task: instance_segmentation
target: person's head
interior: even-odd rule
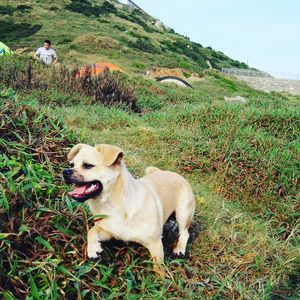
[[[49,49],[51,45],[51,41],[47,39],[44,41],[44,47],[47,51]]]

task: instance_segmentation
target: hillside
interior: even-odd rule
[[[13,48],[29,47],[23,53],[0,58],[0,298],[6,299],[283,299],[300,299],[299,193],[300,179],[300,96],[283,93],[266,93],[253,89],[242,82],[213,70],[207,70],[196,60],[179,52],[181,48],[161,50],[162,41],[192,43],[187,39],[165,29],[154,29],[152,17],[113,8],[101,1],[1,1],[0,10],[1,40]],[[90,261],[86,255],[87,231],[94,221],[87,207],[72,200],[66,195],[70,188],[63,182],[61,173],[67,166],[67,153],[71,146],[79,142],[92,144],[107,143],[120,146],[125,152],[125,162],[134,176],[143,176],[145,167],[152,165],[180,173],[190,181],[196,197],[196,214],[192,225],[187,258],[176,259],[169,254],[175,232],[164,232],[164,244],[166,252],[165,274],[154,273],[146,249],[133,243],[109,242],[102,246],[105,250],[100,260]],[[159,83],[140,74],[156,66],[168,68],[182,67],[186,73],[201,72],[201,76],[192,82],[193,89]],[[30,58],[27,52],[40,45],[46,35],[53,40],[64,64],[56,68],[49,68]],[[79,80],[74,74],[79,70],[68,65],[99,61],[110,61],[120,66],[127,72],[105,73],[98,77],[83,76]],[[152,53],[128,45],[127,40],[136,41],[135,33],[142,35],[159,51]],[[198,46],[202,54],[212,59],[218,52]],[[247,103],[226,102],[224,98],[238,96],[245,98]],[[216,68],[236,63],[223,55]],[[86,42],[91,39],[92,47]]]
[[[23,299],[28,294],[36,299],[79,298],[83,299],[104,298],[188,299],[235,298],[247,299],[278,298],[283,294],[289,299],[297,299],[299,295],[299,188],[299,132],[300,98],[279,94],[268,94],[253,90],[245,85],[214,72],[208,73],[201,81],[195,82],[193,90],[161,84],[138,76],[115,75],[92,80],[87,87],[85,78],[80,82],[72,81],[64,69],[51,71],[23,57],[10,57],[0,62],[0,151],[0,215],[0,238],[2,242],[0,249],[0,294],[6,299]],[[61,173],[65,166],[68,148],[79,141],[94,144],[99,142],[120,145],[125,151],[126,163],[134,176],[141,176],[146,166],[151,165],[179,172],[190,180],[197,199],[197,210],[192,230],[195,239],[189,245],[189,259],[175,260],[167,254],[166,265],[167,278],[153,274],[146,250],[136,245],[107,244],[101,261],[93,262],[85,257],[86,228],[92,225],[92,220],[86,207],[68,199],[65,192],[69,189],[61,180]],[[238,94],[248,99],[248,104],[226,103],[223,96],[231,97]],[[132,100],[137,105],[139,113],[132,113]],[[98,100],[92,93],[101,91],[102,95]],[[108,88],[103,89],[101,83]]]
[[[162,26],[149,16],[137,10],[128,9],[125,5],[122,9],[118,1],[95,1],[83,0],[61,1],[4,1],[0,5],[0,40],[13,49],[21,48],[25,51],[32,51],[41,45],[44,39],[48,38],[52,40],[63,64],[78,63],[93,63],[97,61],[113,61],[128,71],[143,72],[152,67],[183,68],[187,73],[200,72],[209,67],[205,61],[209,60],[212,66],[217,69],[224,67],[232,67],[249,68],[246,64],[238,62],[215,50],[203,47],[199,44],[191,41],[186,37],[176,34],[172,29],[168,29]]]

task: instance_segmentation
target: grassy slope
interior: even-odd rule
[[[197,212],[195,220],[201,224],[199,237],[190,247],[191,258],[185,262],[178,262],[167,259],[167,269],[171,277],[167,280],[153,275],[147,260],[147,253],[142,249],[123,249],[121,253],[108,247],[112,253],[105,257],[102,263],[93,264],[85,260],[84,253],[85,234],[80,235],[82,223],[91,223],[78,204],[68,201],[61,195],[65,188],[53,189],[46,204],[37,193],[38,205],[33,208],[38,217],[33,220],[26,216],[22,223],[29,231],[37,233],[52,246],[36,240],[31,245],[40,256],[32,258],[33,264],[21,259],[17,260],[18,252],[11,259],[11,263],[21,260],[13,267],[12,278],[22,278],[24,283],[28,277],[31,296],[35,293],[34,283],[37,287],[41,298],[45,299],[49,286],[54,292],[50,296],[65,293],[70,297],[78,293],[87,297],[99,295],[106,297],[125,296],[135,298],[137,294],[146,298],[209,298],[213,297],[259,299],[273,297],[282,293],[292,299],[297,297],[297,288],[299,249],[297,234],[298,227],[296,183],[291,178],[299,178],[299,171],[293,164],[299,155],[299,125],[299,97],[263,93],[255,91],[241,83],[212,72],[196,84],[194,91],[172,86],[163,86],[155,82],[134,76],[121,76],[123,82],[135,87],[139,106],[143,112],[140,116],[119,108],[111,108],[93,104],[72,103],[71,99],[58,90],[20,92],[16,106],[25,103],[37,111],[41,111],[54,118],[58,117],[85,142],[94,144],[100,142],[120,145],[125,150],[126,162],[135,176],[142,176],[145,166],[152,165],[181,172],[191,181],[197,198]],[[287,183],[287,189],[280,195],[276,186],[268,185],[268,180],[260,181],[261,171],[271,172],[276,168],[287,171],[287,179],[284,175],[276,179],[280,184]],[[223,97],[240,94],[250,100],[248,106],[224,104]],[[22,227],[14,229],[19,233],[17,241],[31,238]],[[36,229],[45,218],[51,222],[46,232]],[[219,159],[223,156],[232,162],[232,166]],[[246,162],[245,173],[240,167],[240,162]],[[256,173],[247,171],[260,165]],[[75,211],[76,221],[72,222],[72,211]],[[292,156],[280,155],[288,150]],[[57,243],[62,234],[66,234],[63,240]],[[42,204],[44,214],[38,213]],[[40,176],[45,176],[45,172],[39,171]],[[9,251],[6,245],[1,251]],[[30,282],[30,273],[35,283]],[[275,182],[271,175],[270,182]],[[11,242],[16,242],[13,236]],[[78,248],[74,254],[74,247]]]
[[[133,14],[129,11],[119,10],[115,13],[107,14],[101,14],[100,17],[88,16],[83,13],[77,13],[64,8],[72,1],[58,1],[39,1],[33,6],[29,0],[26,4],[22,1],[1,1],[0,16],[1,27],[5,28],[6,33],[0,34],[0,39],[14,49],[20,47],[28,47],[33,50],[39,46],[46,37],[52,39],[62,62],[67,63],[93,63],[101,60],[114,62],[128,71],[144,71],[152,67],[182,67],[187,70],[199,72],[207,67],[205,60],[209,59],[213,65],[218,68],[232,66],[240,66],[247,69],[247,66],[231,59],[222,53],[191,42],[186,38],[166,30],[158,30],[150,24],[151,18],[135,13],[133,22],[123,18]],[[32,7],[22,11],[16,8],[20,4]],[[134,22],[136,20],[145,22],[148,27],[142,26]],[[105,1],[94,1],[99,7]],[[138,40],[137,46],[143,49],[137,49],[134,43]],[[182,50],[188,56],[181,54]]]
[[[15,283],[23,281],[30,295],[43,299],[65,295],[70,297],[79,294],[87,299],[101,295],[106,297],[125,296],[135,299],[138,294],[146,298],[235,298],[260,299],[272,297],[295,299],[299,296],[299,263],[299,240],[297,236],[299,228],[299,215],[297,211],[299,200],[299,167],[299,97],[273,93],[269,94],[255,91],[241,83],[215,73],[210,73],[202,80],[194,83],[194,91],[171,86],[163,86],[138,76],[122,76],[121,81],[135,87],[138,103],[144,114],[136,115],[119,108],[109,108],[94,104],[72,103],[72,97],[54,88],[47,91],[19,91],[16,106],[21,102],[31,106],[34,111],[41,111],[54,118],[58,117],[86,143],[118,143],[125,151],[127,164],[135,176],[142,176],[145,166],[152,165],[181,172],[191,181],[197,198],[197,210],[196,219],[201,225],[200,236],[191,246],[191,259],[185,262],[167,260],[167,268],[171,275],[167,280],[153,274],[147,260],[147,253],[135,254],[136,248],[113,252],[115,256],[96,264],[86,261],[83,254],[86,234],[82,232],[82,224],[88,223],[86,213],[75,203],[68,201],[61,195],[65,187],[54,188],[52,179],[46,185],[53,187],[43,203],[43,189],[39,190],[39,178],[53,178],[54,172],[44,173],[33,160],[37,173],[35,190],[30,188],[31,199],[39,200],[29,215],[23,215],[21,227],[15,226],[17,238],[2,236],[0,253],[11,263],[10,279]],[[54,27],[44,26],[36,34],[13,41],[14,45],[38,45],[45,35],[54,35],[58,40],[67,38],[71,34],[73,39],[79,36],[83,27],[89,34],[119,36],[110,24],[69,12],[53,13],[43,8],[54,6],[61,7],[61,0],[50,4],[40,1],[40,5],[34,6],[34,24],[47,23],[46,13],[60,27],[59,34]],[[136,50],[129,49],[125,56],[115,49],[101,50],[84,54],[80,51],[68,49],[72,41],[58,47],[63,59],[67,62],[109,59],[132,71],[140,70],[135,66],[137,54]],[[11,253],[10,243],[29,240],[35,252],[42,255],[31,257],[33,261],[19,258],[19,252]],[[146,53],[138,53],[139,60],[147,67],[153,63],[160,64],[160,60],[173,59],[168,54],[152,56]],[[246,106],[225,104],[223,100],[224,95],[229,96],[239,95],[244,96],[250,101]],[[27,164],[19,145],[13,144],[20,150],[18,158],[2,159],[1,164],[12,167],[20,161]],[[51,224],[49,232],[40,230],[40,225],[45,219]],[[133,25],[115,16],[108,19],[127,26]],[[155,37],[153,44],[158,41],[158,33],[147,33],[138,26],[140,33]],[[29,21],[29,15],[20,13],[18,22]],[[37,233],[52,245],[33,239]],[[62,231],[68,238],[57,243]],[[52,163],[44,162],[46,169],[52,170]],[[26,182],[21,175],[21,193]],[[30,171],[24,177],[30,179],[33,175]],[[5,209],[6,204],[2,201],[1,206]],[[70,139],[67,132],[62,135]],[[1,210],[6,216],[7,210]],[[13,96],[9,101],[15,101]]]

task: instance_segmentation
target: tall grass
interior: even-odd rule
[[[134,114],[120,106],[96,105],[88,95],[68,97],[59,83],[55,86],[50,80],[49,89],[27,87],[28,75],[24,72],[18,77],[23,80],[17,91],[7,88],[8,73],[2,74],[1,92],[0,135],[0,183],[1,187],[0,206],[0,295],[6,299],[22,299],[27,296],[37,299],[77,298],[85,299],[109,298],[182,299],[266,299],[284,296],[297,299],[299,276],[299,225],[298,202],[299,168],[297,168],[299,135],[299,98],[275,93],[268,94],[255,91],[241,83],[216,73],[209,73],[190,90],[173,86],[164,85],[141,78],[118,74],[113,78],[125,86],[133,87],[142,114]],[[136,176],[142,175],[145,166],[152,165],[182,173],[192,184],[197,200],[197,211],[192,231],[193,236],[199,236],[189,246],[189,257],[184,260],[174,260],[167,255],[165,277],[152,272],[152,266],[147,252],[139,244],[107,243],[101,260],[94,262],[87,259],[85,252],[87,230],[93,222],[86,207],[77,204],[65,196],[67,188],[61,181],[60,173],[65,166],[67,148],[78,142],[117,144],[123,148],[129,169]],[[248,98],[248,105],[226,104],[222,97],[238,94]]]

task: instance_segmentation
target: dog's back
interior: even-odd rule
[[[180,207],[183,209],[186,207],[188,211],[194,210],[195,202],[193,192],[191,187],[189,183],[185,178],[178,174],[174,172],[168,171],[164,171],[158,168],[154,167],[147,167],[145,171],[145,176],[139,179],[139,181],[144,182],[153,189],[158,196],[162,205],[163,209],[164,223],[170,215]]]
[[[145,171],[145,175],[148,175],[155,172],[162,171],[162,170],[156,167],[150,166],[146,168]]]

